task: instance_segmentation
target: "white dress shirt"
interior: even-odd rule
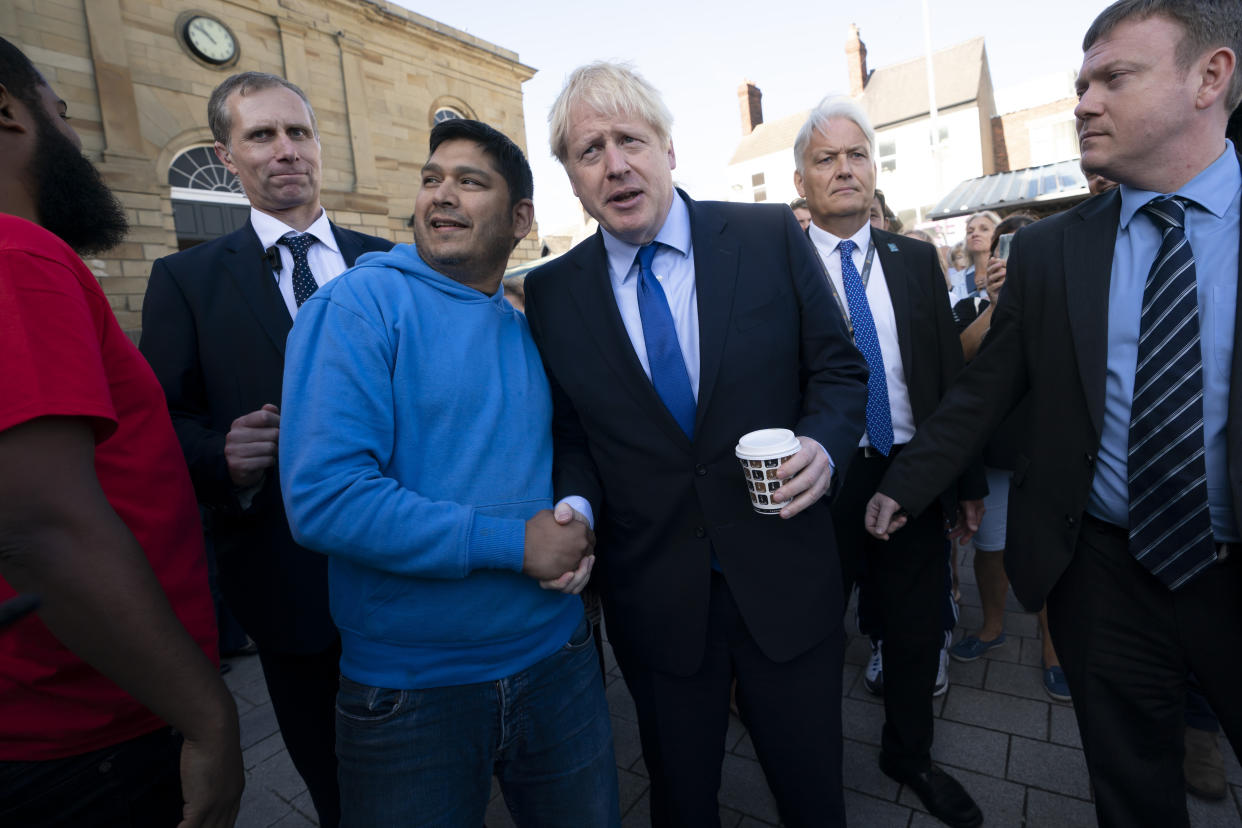
[[[913,438],[915,426],[898,338],[896,321],[889,290],[878,252],[873,258],[869,280],[866,286],[866,297],[874,321],[884,366],[895,444],[905,444]],[[809,229],[809,235],[817,250],[847,320],[850,314],[842,279],[839,245],[842,240],[812,224]],[[861,274],[871,238],[871,224],[865,221],[863,225],[850,239],[855,245],[852,258],[856,269]],[[863,446],[871,445],[865,432],[858,445]]]
[[[294,265],[292,253],[286,245],[277,244],[278,240],[290,234],[297,235],[298,231],[275,218],[252,207],[250,221],[265,251],[275,245],[280,254],[281,266],[279,272],[273,274],[291,317],[295,319],[298,311],[293,288],[293,269]],[[347,267],[325,211],[321,209],[319,217],[304,231],[315,236],[318,242],[310,246],[307,252],[307,261],[317,285],[322,286],[342,273]]]

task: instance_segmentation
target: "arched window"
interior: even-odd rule
[[[201,146],[184,151],[175,158],[170,167],[168,182],[170,187],[194,191],[194,195],[200,195],[205,192],[228,193],[238,195],[243,194],[240,180],[221,163],[211,147]]]
[[[221,163],[210,146],[197,146],[181,152],[171,163],[168,174],[173,213],[179,248],[183,250],[195,244],[215,238],[242,227],[249,220],[250,208],[239,179]]]
[[[458,111],[451,107],[440,107],[434,112],[433,119],[433,125],[438,124],[451,119],[459,119],[465,117]]]

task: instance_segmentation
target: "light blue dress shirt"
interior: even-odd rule
[[[675,194],[665,221],[654,240],[658,245],[651,270],[659,281],[667,299],[693,393],[697,403],[700,374],[699,322],[697,308],[697,295],[689,212],[683,199]],[[608,259],[610,281],[619,312],[636,354],[647,376],[651,375],[638,303],[637,288],[639,270],[636,257],[641,246],[626,243],[602,229],[603,240]]]
[[[1195,258],[1204,388],[1203,398],[1207,485],[1212,526],[1216,542],[1237,542],[1240,538],[1228,483],[1226,428],[1238,275],[1240,199],[1242,192],[1242,175],[1232,142],[1228,142],[1223,154],[1213,163],[1174,194],[1193,200],[1186,213],[1186,233]],[[1146,278],[1160,246],[1160,231],[1140,207],[1161,194],[1121,186],[1122,203],[1111,271],[1109,296],[1104,424],[1095,475],[1086,511],[1096,517],[1122,527],[1129,527],[1128,456],[1129,428],[1137,359],[1142,299]]]

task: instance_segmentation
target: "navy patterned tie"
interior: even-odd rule
[[[894,440],[891,413],[884,364],[874,320],[869,307],[861,277],[852,259],[852,254],[857,246],[850,240],[843,240],[839,244],[842,278],[855,339],[855,344],[863,355],[870,369],[866,410],[866,430],[871,446],[886,456],[890,454]]]
[[[312,233],[295,234],[280,238],[277,243],[287,246],[292,253],[294,264],[292,281],[296,305],[299,307],[316,291],[318,286],[313,276],[308,262],[307,251],[318,240]]]
[[[696,403],[671,312],[664,291],[652,272],[652,264],[658,243],[652,242],[640,248],[636,258],[639,265],[638,304],[652,382],[658,394],[687,436],[693,439]]]
[[[1162,234],[1162,242],[1145,284],[1129,435],[1128,463],[1130,548],[1136,558],[1173,591],[1182,587],[1216,559],[1208,502],[1203,419],[1203,384],[1195,261],[1184,231],[1186,204],[1182,199],[1163,197],[1152,200],[1142,208]]]

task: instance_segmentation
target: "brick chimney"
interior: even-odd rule
[[[864,92],[865,85],[869,77],[866,59],[867,51],[865,45],[860,39],[859,30],[856,24],[851,24],[845,49],[847,60],[847,66],[850,84],[850,94],[856,98]]]
[[[750,135],[755,127],[763,123],[761,100],[762,94],[758,87],[749,81],[745,81],[738,89],[742,131],[743,135]]]

